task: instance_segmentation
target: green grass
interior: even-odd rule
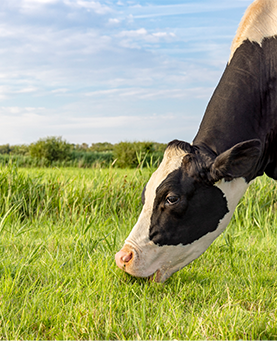
[[[74,151],[73,149],[65,160],[58,160],[50,162],[49,160],[45,158],[31,157],[30,155],[10,154],[0,154],[0,166],[4,166],[11,163],[21,167],[33,168],[40,167],[46,168],[47,167],[76,167],[80,168],[103,167],[109,167],[114,160],[113,153],[111,152],[100,152],[86,151],[88,152]]]
[[[138,170],[98,169],[16,169],[11,166],[0,170],[0,339],[9,340],[182,340],[260,340],[277,339],[277,253],[276,184],[264,176],[256,180],[241,201],[228,228],[201,257],[171,277],[162,285],[147,280],[134,278],[118,269],[114,261],[114,255],[120,248],[135,222],[141,209],[140,194],[151,173],[149,169]]]

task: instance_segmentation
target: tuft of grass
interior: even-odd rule
[[[264,176],[256,180],[242,199],[227,229],[202,256],[161,284],[152,283],[145,279],[134,278],[118,269],[114,261],[114,255],[120,248],[137,219],[142,206],[140,202],[141,192],[153,169],[120,170],[116,169],[17,169],[11,165],[0,170],[0,338],[7,340],[197,340],[277,340],[277,278],[276,247],[277,243],[276,228],[276,184]]]

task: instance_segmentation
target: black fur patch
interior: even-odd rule
[[[216,230],[220,221],[228,212],[227,200],[221,190],[215,186],[190,177],[183,168],[179,168],[168,175],[168,176],[160,185],[157,189],[154,204],[149,235],[150,240],[156,244],[161,246],[168,245],[185,245],[190,244],[208,233]],[[177,195],[180,199],[178,203],[174,205],[166,205],[166,199],[169,193]]]

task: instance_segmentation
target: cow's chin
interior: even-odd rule
[[[133,276],[142,278],[146,278],[150,280],[151,281],[158,283],[162,283],[166,281],[171,275],[180,270],[187,265],[187,262],[183,262],[178,264],[173,267],[169,267],[169,265],[165,266],[165,265],[160,267],[154,272],[153,273],[153,268],[149,268],[148,270],[138,270],[134,271],[131,267],[125,266],[127,267],[123,268],[125,272],[126,272]]]
[[[180,270],[197,257],[208,247],[201,245],[201,248],[195,248],[194,244],[185,246],[181,245],[175,246],[159,246],[152,244],[154,243],[149,244],[143,248],[135,248],[129,243],[123,247],[121,251],[116,254],[116,262],[118,266],[127,273],[135,277],[148,278],[156,282],[164,282],[174,273]]]
[[[133,271],[128,271],[128,269],[124,269],[124,271],[135,277],[145,278],[151,281],[158,283],[162,283],[166,281],[172,274],[179,270],[178,268],[175,272],[175,270],[166,269],[168,270],[159,269],[149,276],[146,276],[145,273],[143,275],[139,273],[131,272]]]
[[[172,274],[179,270],[179,269],[175,271],[173,270],[162,270],[158,269],[156,272],[149,277],[148,276],[149,280],[150,280],[154,282],[161,283],[165,282]]]

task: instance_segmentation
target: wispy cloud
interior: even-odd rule
[[[84,95],[87,96],[97,98],[101,97],[119,99],[126,99],[130,98],[139,100],[148,99],[163,99],[167,98],[176,99],[180,99],[193,98],[198,99],[203,98],[205,99],[211,94],[212,88],[205,88],[175,89],[160,89],[138,88],[125,88],[123,89],[113,89],[98,91],[87,93]]]
[[[78,8],[83,8],[89,11],[91,10],[98,14],[102,15],[113,12],[111,8],[109,6],[101,4],[100,2],[96,1],[86,0],[88,1],[80,0],[64,0],[64,3],[69,6],[75,8],[80,7]]]
[[[20,10],[26,13],[26,12],[31,11],[31,12],[39,10],[47,5],[51,5],[59,2],[61,0],[18,0],[17,6],[15,7],[19,6]]]
[[[220,1],[208,1],[210,2],[197,1],[189,3],[179,4],[155,5],[152,4],[144,6],[132,6],[129,10],[132,14],[134,18],[149,18],[167,16],[172,16],[189,14],[202,13],[206,13],[219,11],[232,9],[237,8],[243,8],[252,2],[251,0],[247,1],[233,0],[235,1],[224,0]]]
[[[141,29],[125,31],[121,31],[117,36],[118,37],[127,39],[127,42],[125,39],[124,43],[126,46],[126,42],[132,43],[130,45],[135,41],[133,40],[143,40],[147,42],[151,42],[153,43],[158,42],[162,40],[171,40],[177,36],[172,32],[152,32],[154,33],[149,32],[144,28],[139,28]]]

